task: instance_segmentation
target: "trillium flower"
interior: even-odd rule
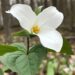
[[[11,13],[19,22],[22,28],[26,29],[28,31],[33,34],[37,35],[40,39],[42,45],[47,48],[55,50],[57,52],[59,52],[61,50],[63,43],[63,39],[61,35],[56,29],[59,27],[63,20],[63,16],[64,17],[62,13],[57,10],[56,7],[52,6],[49,7],[43,10],[40,14],[36,15],[33,11],[31,7],[29,5],[21,4],[16,4],[12,6],[10,10],[6,11],[7,13]]]

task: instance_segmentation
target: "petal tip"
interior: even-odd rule
[[[9,13],[10,13],[10,10],[4,12]]]
[[[55,10],[58,9],[54,6],[50,6],[50,8]]]
[[[55,50],[58,54],[61,50],[60,48],[59,50]]]

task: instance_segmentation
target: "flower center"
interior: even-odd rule
[[[40,29],[40,28],[38,25],[34,25],[31,30],[32,32],[36,34],[39,33]]]

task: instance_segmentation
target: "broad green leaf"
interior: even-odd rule
[[[25,43],[12,43],[14,44],[10,44],[12,45],[10,46],[17,47],[17,49],[25,52],[26,54],[27,52],[26,48],[24,44]]]
[[[0,69],[0,75],[4,75],[2,69]]]
[[[21,55],[24,53],[20,51],[15,51],[17,52],[8,53],[0,57],[0,61],[8,68],[15,72],[17,72],[16,68],[15,64],[16,66],[15,62],[16,64],[16,59]]]
[[[17,51],[12,53],[8,53],[1,57],[1,59],[2,63],[8,67],[10,69],[16,72],[20,75],[36,75],[37,72],[39,68],[41,61],[45,58],[47,54],[47,50],[43,47],[40,45],[36,46],[35,46],[31,48],[29,54],[27,55],[22,51]]]
[[[52,62],[50,61],[49,60],[47,67],[47,75],[54,75],[55,71],[54,73],[54,66]]]
[[[68,41],[67,39],[63,38],[63,46],[61,50],[61,53],[64,53],[68,55],[72,55],[73,54],[71,46]]]
[[[8,52],[13,52],[17,50],[17,47],[15,47],[8,45],[0,45],[0,55],[2,55]]]

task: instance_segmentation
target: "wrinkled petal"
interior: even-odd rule
[[[47,8],[42,11],[38,16],[38,25],[40,25],[40,26],[45,28],[56,29],[62,22],[64,17],[62,13],[57,10],[56,7],[52,6],[51,6]]]
[[[38,35],[40,39],[42,45],[47,48],[54,50],[57,52],[59,52],[61,50],[63,43],[63,39],[61,35],[58,31],[54,30],[50,31],[46,30],[48,31],[40,33]]]
[[[17,18],[20,23],[21,27],[25,29],[30,30],[35,21],[36,17],[36,15],[32,10],[30,6],[23,4],[16,4],[12,6],[10,10],[9,10],[5,12],[10,13],[16,18]]]

